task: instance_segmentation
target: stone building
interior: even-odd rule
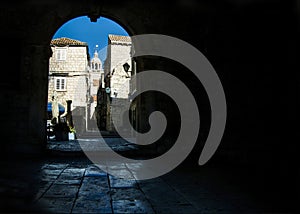
[[[131,38],[128,36],[116,35],[110,34],[108,36],[108,40],[107,57],[105,63],[105,75],[108,79],[106,86],[109,95],[107,113],[107,120],[106,129],[109,131],[116,131],[112,119],[116,118],[115,123],[122,124],[123,117],[126,116],[124,110],[129,102],[129,96],[131,73],[132,68],[131,49]],[[129,70],[125,71],[123,64],[128,64]]]
[[[90,97],[90,99],[88,103],[88,115],[87,126],[88,130],[96,130],[98,129],[97,124],[97,117],[96,112],[98,92],[104,89],[104,72],[101,60],[99,59],[97,49],[95,49],[94,55],[92,59],[90,60],[88,74],[88,93]]]
[[[53,54],[49,61],[49,72],[48,95],[48,102],[50,102],[54,93],[57,93],[57,101],[67,109],[67,100],[72,100],[71,109],[74,121],[76,121],[75,127],[78,132],[83,132],[86,128],[86,124],[88,112],[86,111],[88,98],[88,81],[89,77],[88,64],[89,60],[88,47],[87,43],[65,37],[54,39],[50,43]]]

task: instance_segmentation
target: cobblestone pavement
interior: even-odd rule
[[[190,167],[186,165],[181,166],[161,177],[140,181],[133,178],[121,179],[112,175],[103,171],[84,156],[65,157],[56,155],[34,160],[11,160],[9,165],[4,162],[0,162],[2,170],[0,184],[1,211],[14,211],[19,214],[26,211],[30,213],[143,213],[188,213],[207,214],[218,213],[222,214],[263,213],[291,213],[277,207],[277,203],[262,193],[259,197],[252,187],[261,188],[251,184],[251,179],[245,174],[236,173],[236,169],[225,168],[218,166],[196,166]],[[121,163],[109,168],[120,174],[125,173],[129,169]]]
[[[43,208],[43,212],[64,213],[242,213],[253,209],[257,209],[257,204],[251,204],[251,199],[246,197],[240,192],[234,189],[234,186],[222,186],[220,181],[214,184],[214,172],[206,172],[205,176],[181,174],[184,172],[176,172],[157,178],[143,181],[139,181],[132,179],[125,180],[110,175],[104,172],[95,165],[87,161],[76,161],[69,163],[57,162],[47,163],[42,166],[39,172],[40,179],[38,191],[34,200],[36,207]],[[120,164],[111,169],[116,170],[122,173],[128,169],[125,165]]]
[[[48,143],[47,147],[50,152],[57,153],[61,152],[62,153],[69,153],[73,154],[77,152],[79,153],[82,152],[82,146],[86,147],[87,149],[92,150],[100,149],[101,151],[105,151],[105,146],[108,145],[115,151],[121,152],[132,151],[136,150],[138,148],[132,143],[128,142],[121,138],[115,137],[111,138],[81,138],[76,140],[62,141],[58,141],[52,140],[48,141]],[[97,142],[97,147],[95,146],[95,142]]]

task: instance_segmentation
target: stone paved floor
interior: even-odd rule
[[[82,152],[82,146],[89,148],[89,150],[100,149],[104,151],[106,144],[110,145],[111,148],[115,151],[132,151],[136,149],[137,149],[135,145],[122,139],[122,138],[115,137],[113,138],[104,138],[106,139],[100,138],[82,138],[75,140],[64,141],[60,142],[53,140],[48,141],[48,143],[47,147],[49,151],[54,152],[68,153],[68,152],[73,154],[77,152]],[[97,143],[97,148],[94,146],[96,141]]]
[[[179,213],[215,214],[270,213],[292,213],[291,208],[279,203],[281,199],[277,195],[274,188],[274,198],[269,198],[271,194],[262,186],[257,186],[254,180],[250,179],[245,170],[215,165],[207,166],[191,166],[183,165],[161,177],[140,181],[133,179],[121,179],[103,171],[84,156],[57,156],[53,155],[38,159],[12,160],[8,162],[0,162],[0,166],[2,170],[0,181],[0,210],[4,213],[12,212],[21,213],[111,213]],[[110,169],[118,173],[124,173],[128,168],[121,163]]]
[[[142,181],[120,179],[104,172],[95,165],[87,161],[78,160],[68,163],[55,161],[42,165],[39,172],[40,181],[38,185],[38,191],[35,196],[34,202],[37,207],[42,208],[43,212],[64,213],[208,213],[241,213],[253,211],[259,208],[249,197],[229,184],[220,185],[225,180],[215,182],[215,172],[212,170],[211,172],[205,171],[206,175],[192,174],[182,174],[183,172],[177,171],[158,178]],[[121,171],[127,168],[119,166],[113,169]]]

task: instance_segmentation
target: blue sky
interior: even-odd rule
[[[117,23],[109,19],[104,17],[100,17],[96,22],[91,22],[87,16],[81,16],[83,17],[78,17],[67,22],[59,28],[59,30],[54,34],[53,39],[63,37],[67,37],[73,39],[79,40],[83,42],[87,42],[89,47],[89,53],[92,59],[95,49],[96,45],[98,45],[99,57],[103,63],[106,57],[106,47],[108,43],[108,34],[124,35],[128,36],[128,34],[124,28],[123,28]]]

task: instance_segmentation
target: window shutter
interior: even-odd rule
[[[61,79],[61,85],[60,89],[63,90],[65,89],[65,79]]]
[[[59,90],[60,88],[60,79],[56,79],[56,89]]]

